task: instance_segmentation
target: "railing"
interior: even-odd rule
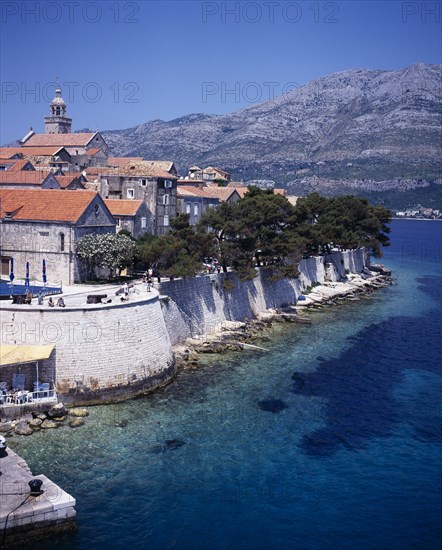
[[[34,391],[21,390],[8,392],[0,392],[0,405],[19,405],[46,402],[57,402],[58,398],[55,389],[51,389],[42,389]]]

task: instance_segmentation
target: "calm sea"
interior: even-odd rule
[[[31,547],[35,549],[104,549],[261,550],[352,548],[375,549],[440,549],[442,536],[442,478],[441,273],[442,222],[400,220],[392,222],[392,246],[386,250],[383,262],[394,270],[395,284],[366,299],[311,313],[312,326],[287,324],[275,327],[269,340],[261,342],[268,352],[246,352],[206,359],[198,371],[180,373],[174,383],[154,394],[122,404],[93,408],[85,426],[75,430],[66,427],[8,440],[11,446],[27,460],[34,473],[44,473],[77,498],[78,532]]]

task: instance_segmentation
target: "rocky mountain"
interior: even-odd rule
[[[282,183],[310,177],[338,179],[360,179],[387,180],[396,178],[437,179],[440,174],[442,113],[442,66],[419,63],[400,70],[376,70],[356,69],[332,74],[316,80],[265,103],[255,105],[227,115],[192,114],[171,121],[153,120],[130,129],[102,132],[116,155],[174,160],[180,172],[185,173],[188,167],[195,164],[219,166],[231,172],[236,179],[264,178]]]

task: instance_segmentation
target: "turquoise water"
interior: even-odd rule
[[[442,532],[441,458],[442,454],[441,389],[441,222],[393,221],[392,245],[382,261],[394,270],[396,285],[377,291],[372,298],[311,313],[312,325],[277,325],[268,341],[261,342],[269,352],[247,352],[205,359],[199,371],[181,371],[173,384],[151,395],[118,405],[93,407],[85,426],[75,430],[64,428],[36,434],[29,438],[14,436],[8,443],[27,460],[34,473],[44,473],[77,498],[78,532],[31,548],[53,549],[147,548],[152,549],[224,549],[439,548]]]

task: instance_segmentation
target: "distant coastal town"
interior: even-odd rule
[[[442,214],[440,210],[417,205],[417,206],[404,211],[396,211],[393,216],[400,219],[412,219],[433,220],[442,219]]]

